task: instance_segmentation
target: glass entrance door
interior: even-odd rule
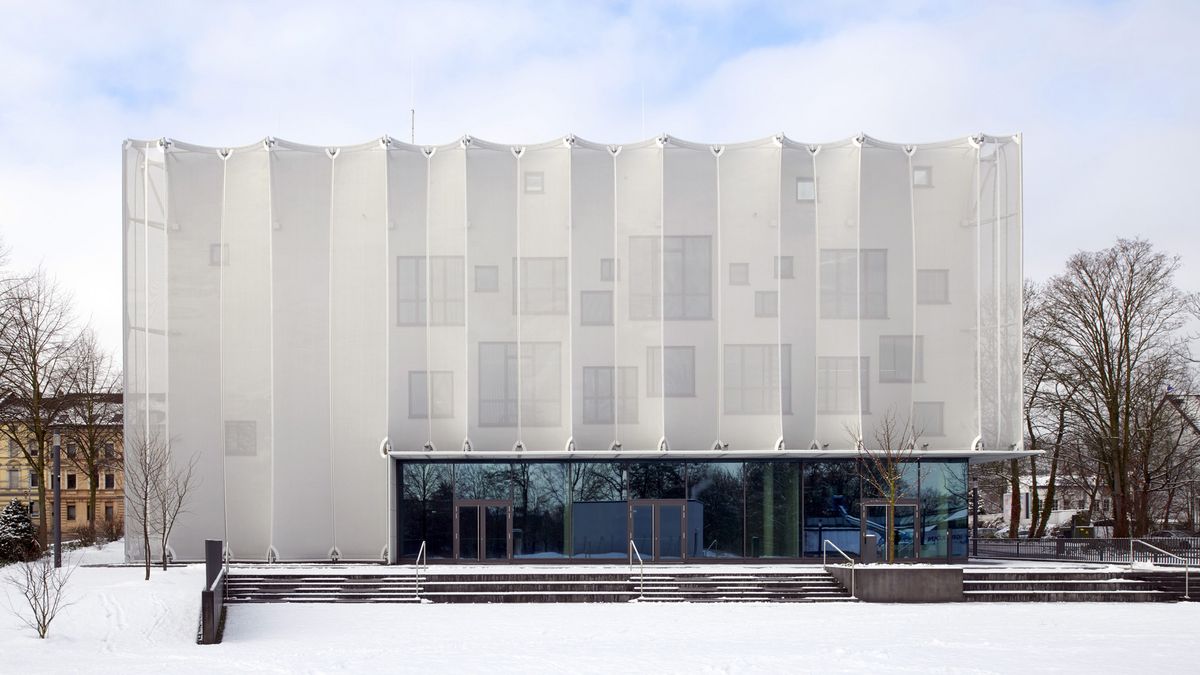
[[[663,561],[677,561],[685,558],[684,539],[686,531],[686,500],[634,500],[629,502],[629,535],[644,560]]]
[[[917,540],[918,526],[918,508],[914,500],[900,500],[893,507],[882,500],[865,500],[862,504],[862,535],[876,534],[877,560],[884,562],[887,558],[887,544],[888,532],[887,519],[889,510],[893,512],[892,538],[896,560],[914,559],[918,557],[919,544]]]
[[[506,560],[512,557],[512,503],[506,500],[470,500],[456,502],[454,510],[454,557],[459,560],[468,561],[477,561]]]

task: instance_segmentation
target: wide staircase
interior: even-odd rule
[[[618,569],[572,572],[531,570],[459,571],[452,568],[422,569],[420,574],[380,573],[367,569],[323,570],[318,574],[299,569],[259,571],[236,567],[227,575],[225,603],[293,602],[376,603],[432,602],[439,603],[645,602],[827,602],[852,601],[848,592],[823,570],[734,572],[726,573],[680,571],[658,568],[644,572]]]
[[[964,569],[964,601],[1001,602],[1170,602],[1179,600],[1182,593],[1182,573],[1179,574],[1180,592],[1174,592],[1162,583],[1169,580],[1170,573],[1149,573],[1145,575],[1122,571],[1094,570],[1067,571],[1060,569],[1032,570],[982,570]]]

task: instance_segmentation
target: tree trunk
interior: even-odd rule
[[[142,530],[144,554],[145,574],[145,580],[149,582],[151,570],[151,554],[149,532],[149,524],[148,504],[144,503],[141,505],[142,513]]]
[[[1045,503],[1053,505],[1055,500],[1058,457],[1058,449],[1056,445],[1052,452],[1048,484]],[[1031,537],[1041,537],[1045,536],[1045,532],[1051,512],[1051,508],[1044,508],[1041,515],[1040,521],[1035,521],[1034,526],[1031,530]]]
[[[1031,504],[1030,517],[1031,521],[1030,536],[1032,538],[1036,537],[1035,530],[1037,524],[1041,519],[1041,501],[1039,497],[1038,489],[1036,456],[1030,456],[1031,480]]]
[[[98,476],[94,475],[89,477],[89,525],[94,534],[96,527],[96,519],[97,489]]]
[[[1010,521],[1009,528],[1009,539],[1016,539],[1018,533],[1021,509],[1020,498],[1020,481],[1018,460],[1014,459],[1010,461],[1010,493],[1011,497],[1010,502],[1009,517]]]

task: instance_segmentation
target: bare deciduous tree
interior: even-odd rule
[[[1134,454],[1139,441],[1139,406],[1158,401],[1167,394],[1175,364],[1188,359],[1187,336],[1182,333],[1187,321],[1196,317],[1196,298],[1178,289],[1173,281],[1181,260],[1154,250],[1148,241],[1119,239],[1113,247],[1095,252],[1080,252],[1070,258],[1065,272],[1052,278],[1045,287],[1045,317],[1049,351],[1061,364],[1063,377],[1079,385],[1069,407],[1080,443],[1094,451],[1098,469],[1113,498],[1114,536],[1126,538],[1137,525],[1135,495],[1131,477],[1134,472]]]
[[[10,606],[11,611],[27,626],[38,633],[39,638],[45,638],[53,621],[63,609],[71,604],[67,599],[66,591],[69,580],[77,566],[77,561],[66,560],[61,568],[55,568],[52,556],[41,556],[31,561],[17,563],[11,566],[7,579],[10,585],[16,588],[24,601],[20,607]]]
[[[77,467],[89,479],[88,517],[90,527],[95,530],[97,514],[97,493],[101,476],[106,470],[119,468],[121,461],[119,443],[122,432],[121,423],[120,373],[114,368],[111,355],[100,346],[94,333],[86,328],[80,335],[69,356],[68,377],[70,392],[63,406],[60,425],[64,442],[74,451],[66,453],[66,459]]]
[[[913,426],[911,416],[906,415],[901,421],[894,408],[889,408],[880,418],[873,432],[872,442],[866,442],[854,427],[846,428],[858,450],[861,480],[886,502],[885,545],[886,562],[895,561],[895,512],[898,501],[911,489],[915,489],[916,483],[912,482],[913,472],[917,466],[914,455],[921,432]]]
[[[129,459],[125,463],[124,489],[126,497],[126,515],[136,527],[141,546],[144,562],[145,580],[150,579],[152,561],[151,548],[151,533],[158,531],[158,511],[155,500],[157,490],[169,458],[166,444],[151,432],[140,431],[125,440],[126,455]]]
[[[151,483],[151,502],[155,512],[154,519],[157,524],[157,531],[159,538],[162,569],[167,569],[169,559],[168,548],[170,535],[179,515],[185,511],[190,493],[195,485],[195,469],[198,457],[194,456],[185,463],[171,462],[168,449],[166,458],[158,462],[159,470],[153,474],[154,479]]]
[[[1,299],[6,320],[0,338],[0,350],[5,354],[6,366],[0,373],[0,389],[6,394],[0,405],[0,431],[19,446],[32,472],[40,477],[45,475],[53,425],[58,415],[66,382],[69,358],[77,334],[73,333],[69,299],[41,269],[28,277],[8,284]],[[39,541],[45,546],[47,534],[46,481],[37,480]]]

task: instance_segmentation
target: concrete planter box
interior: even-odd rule
[[[854,570],[854,596],[863,602],[898,603],[926,603],[959,602],[963,600],[963,572],[962,567],[901,565],[855,565]],[[851,570],[849,566],[829,565],[824,568],[845,588],[851,589]]]

